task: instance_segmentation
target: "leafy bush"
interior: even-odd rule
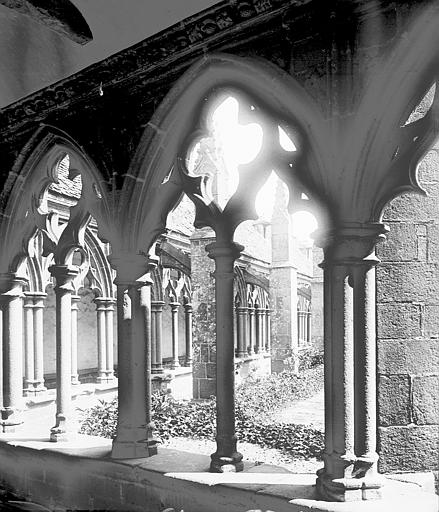
[[[250,377],[244,383],[237,387],[235,400],[236,416],[236,431],[239,440],[270,448],[276,448],[296,456],[306,458],[319,456],[323,448],[323,434],[318,430],[301,425],[273,423],[269,416],[275,411],[296,399],[311,395],[321,387],[322,368],[315,368],[297,377],[287,372],[263,377]],[[177,400],[167,393],[154,393],[152,400],[152,414],[156,435],[163,440],[173,437],[207,438],[213,440],[215,435],[216,402],[214,396],[207,400],[193,400],[189,401]],[[107,403],[103,401],[86,411],[80,430],[81,433],[111,438],[115,436],[117,417],[117,399]]]
[[[316,346],[312,346],[300,352],[300,359],[299,370],[302,372],[306,371],[306,370],[314,368],[324,364],[324,354],[323,349],[315,347]]]

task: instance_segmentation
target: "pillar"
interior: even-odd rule
[[[267,353],[271,353],[271,310],[267,308],[266,313],[266,349]]]
[[[383,225],[377,223],[345,226],[329,234],[325,244],[324,275],[324,296],[325,390],[325,441],[324,468],[318,472],[317,487],[321,497],[334,501],[352,501],[376,498],[380,495],[381,479],[377,473],[376,432],[376,347],[375,266],[378,261],[375,255],[375,245],[386,231]]]
[[[170,302],[169,304],[171,308],[172,328],[172,355],[171,368],[174,369],[180,367],[179,358],[179,351],[178,328],[178,313],[180,305],[178,302]]]
[[[255,353],[259,354],[263,352],[264,338],[264,329],[263,324],[264,310],[260,308],[255,308],[256,322],[256,340]]]
[[[237,348],[237,357],[244,358],[247,354],[247,348],[248,332],[247,328],[248,320],[248,308],[244,307],[236,307],[237,317],[237,335],[238,339]]]
[[[97,337],[98,359],[98,369],[97,382],[106,382],[107,378],[106,365],[107,361],[107,357],[106,328],[106,320],[105,316],[106,312],[106,300],[100,297],[95,299],[96,306],[97,320]]]
[[[33,311],[34,315],[33,328],[34,326],[34,365],[35,391],[37,393],[46,391],[46,388],[44,384],[44,350],[43,339],[44,341],[43,332],[43,321],[44,301],[47,295],[44,293],[34,293],[33,297],[34,305]]]
[[[78,295],[72,295],[71,298],[71,381],[72,385],[76,385],[80,384],[78,372],[77,343],[77,336],[78,314],[78,305],[80,298]]]
[[[108,298],[110,299],[106,299],[105,320],[105,327],[106,335],[105,339],[106,343],[106,378],[108,382],[114,380],[114,341],[113,322],[114,306],[115,302],[114,299]]]
[[[193,308],[191,303],[184,303],[185,321],[185,366],[189,367],[192,366],[193,356],[193,335],[192,337],[193,329]]]
[[[23,369],[22,365],[23,345],[23,286],[26,282],[18,278],[13,274],[2,274],[0,278],[2,317],[3,373],[3,405],[1,411],[1,424],[4,432],[14,431],[15,427],[23,422],[21,414],[23,403]]]
[[[253,307],[249,307],[248,310],[249,333],[249,342],[248,351],[249,355],[253,355],[255,353],[256,347],[256,317],[255,308]]]
[[[156,357],[152,357],[152,373],[163,373],[162,352],[162,322],[163,308],[165,303],[162,301],[155,301],[151,303],[152,318],[152,343],[154,347],[151,354]]]
[[[24,384],[24,395],[29,396],[34,395],[34,384],[35,380],[34,369],[34,306],[33,295],[25,292],[24,297],[24,343],[25,347],[24,362],[25,362],[24,369],[24,375],[25,379]]]
[[[64,265],[55,265],[49,268],[50,272],[55,277],[55,285],[54,289],[56,298],[56,425],[51,429],[50,440],[53,442],[64,441],[68,440],[69,434],[73,428],[71,413],[71,344],[72,334],[71,330],[72,310],[71,302],[72,292],[72,282],[79,272],[77,268]]]
[[[211,462],[210,471],[215,472],[239,471],[243,469],[242,455],[237,451],[237,441],[235,433],[235,423],[234,384],[235,380],[234,361],[233,326],[234,288],[234,262],[239,257],[243,247],[231,241],[215,241],[206,247],[209,257],[215,261],[215,271],[213,275],[215,279],[216,318],[216,407],[217,417],[216,452],[211,455]]]
[[[118,420],[116,437],[113,442],[112,455],[115,459],[148,457],[157,454],[157,442],[153,435],[153,426],[151,420],[151,291],[152,281],[149,276],[143,276],[140,280],[132,281],[118,275],[116,279],[117,289],[118,343]]]

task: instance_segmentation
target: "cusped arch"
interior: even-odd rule
[[[182,156],[188,147],[188,137],[198,126],[205,99],[221,88],[240,92],[260,106],[261,110],[277,124],[281,124],[289,136],[298,143],[299,154],[296,160],[295,170],[283,176],[290,188],[299,181],[314,198],[319,197],[318,183],[322,182],[324,173],[325,149],[320,143],[325,137],[328,127],[317,106],[300,84],[278,67],[266,61],[221,54],[212,54],[202,59],[187,70],[172,88],[147,125],[125,181],[120,206],[120,216],[125,215],[126,247],[135,252],[146,254],[156,238],[164,231],[167,215],[177,204],[183,192],[184,186],[181,175],[176,170],[177,158]]]
[[[65,133],[53,127],[45,125],[38,129],[26,145],[14,165],[0,197],[1,216],[0,221],[0,236],[4,245],[0,260],[0,273],[15,273],[28,253],[28,243],[39,229],[44,235],[45,240],[44,249],[46,253],[53,252],[56,263],[63,263],[75,248],[82,245],[85,228],[91,216],[95,218],[100,229],[107,237],[111,223],[110,205],[105,183],[96,167],[79,145]],[[56,215],[41,210],[41,201],[44,193],[57,178],[57,166],[67,153],[70,159],[70,177],[81,174],[82,184],[81,195],[76,205],[70,209],[70,220],[60,235],[57,229]]]

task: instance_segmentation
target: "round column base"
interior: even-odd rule
[[[346,502],[372,500],[377,500],[382,499],[383,495],[382,489],[385,479],[377,474],[356,478],[333,478],[326,474],[324,468],[317,473],[316,487],[320,499],[327,501]]]
[[[214,473],[218,473],[239,472],[244,470],[244,464],[242,460],[243,455],[236,451],[233,457],[218,457],[215,453],[211,457],[210,472]]]

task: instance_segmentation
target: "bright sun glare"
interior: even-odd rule
[[[218,173],[217,182],[214,188],[216,190],[215,199],[222,208],[236,190],[239,182],[238,165],[252,162],[261,150],[263,134],[263,127],[257,123],[250,123],[242,126],[238,121],[239,103],[236,98],[229,96],[215,110],[212,115],[212,123],[211,127],[216,146],[220,149],[225,170],[222,174]],[[273,171],[256,197],[256,210],[259,217],[270,222],[272,218],[276,187],[279,179]],[[293,232],[297,238],[306,240],[310,239],[310,234],[318,227],[315,217],[309,212],[301,211],[292,215]],[[284,151],[293,152],[297,150],[296,146],[283,128],[278,125],[279,137],[279,144]],[[199,146],[189,157],[189,168],[196,157],[195,153],[199,151]]]

